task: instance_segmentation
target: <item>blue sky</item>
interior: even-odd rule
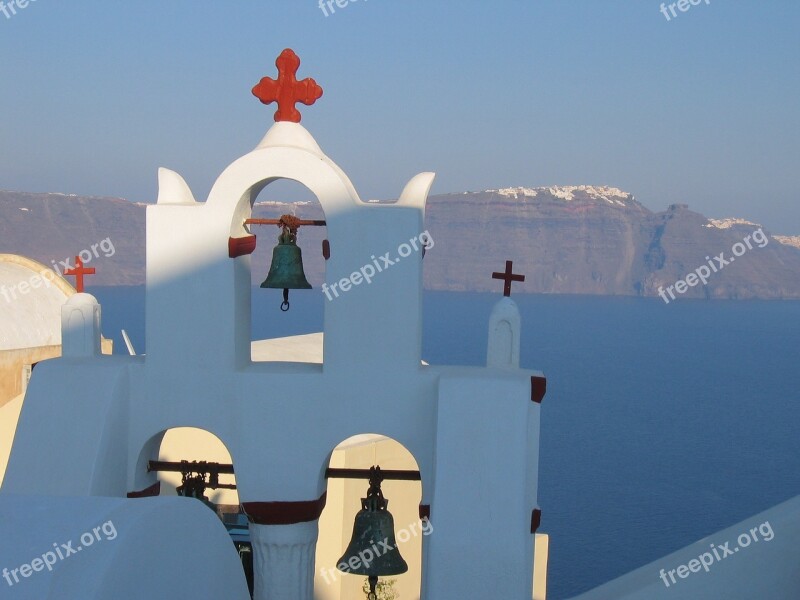
[[[274,59],[285,46],[295,48],[303,62],[299,75],[315,77],[326,94],[313,108],[302,107],[304,123],[326,152],[349,174],[363,198],[395,198],[411,175],[427,170],[438,172],[434,193],[516,186],[583,184],[614,185],[630,192],[654,211],[678,201],[712,217],[740,216],[765,224],[773,233],[800,234],[800,200],[797,189],[800,154],[800,3],[793,1],[705,0],[667,22],[655,0],[536,0],[514,1],[356,0],[326,17],[315,0],[170,0],[164,3],[37,0],[8,19],[0,12],[0,76],[3,112],[0,122],[0,189],[119,196],[139,201],[155,201],[157,167],[166,166],[182,173],[199,199],[204,199],[218,174],[233,160],[253,148],[270,125],[274,109],[262,106],[249,92],[262,76],[275,74]],[[303,193],[287,185],[265,191],[266,195],[297,200]]]

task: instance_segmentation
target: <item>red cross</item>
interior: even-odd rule
[[[275,61],[279,74],[277,80],[265,76],[251,91],[262,103],[267,105],[277,101],[278,107],[274,117],[276,122],[287,121],[298,123],[301,121],[301,113],[294,107],[297,102],[310,106],[323,95],[323,90],[311,77],[298,81],[295,77],[300,64],[300,60],[293,50],[286,48]]]
[[[64,275],[72,276],[76,276],[76,289],[78,293],[84,293],[84,275],[92,275],[96,274],[96,268],[85,268],[80,256],[76,256],[75,261],[76,267],[73,269],[68,269],[64,271]]]
[[[513,274],[513,261],[506,261],[506,265],[505,272],[494,272],[491,278],[504,280],[504,296],[510,297],[511,293],[511,285],[513,281],[522,282],[526,281],[524,275]]]

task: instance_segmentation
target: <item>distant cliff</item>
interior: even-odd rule
[[[40,194],[0,191],[0,253],[21,254],[63,271],[61,263],[83,251],[92,253],[92,260],[87,266],[97,268],[98,274],[86,279],[87,285],[136,285],[144,282],[145,252],[145,205],[116,198],[82,197],[60,194]],[[107,238],[112,242],[114,252],[101,252],[98,245]],[[97,252],[91,252],[94,244]]]
[[[644,207],[631,195],[611,187],[565,186],[545,188],[510,188],[430,197],[425,221],[436,245],[425,257],[425,284],[428,289],[462,291],[499,291],[502,283],[491,280],[491,272],[503,269],[505,259],[513,259],[515,272],[526,274],[526,283],[514,285],[517,292],[652,296],[709,262],[722,253],[727,262],[733,257],[732,248],[761,227],[739,219],[711,220],[679,204],[657,214]],[[24,254],[50,265],[110,238],[116,250],[111,257],[101,252],[93,261],[99,272],[89,283],[96,285],[128,285],[144,283],[144,204],[109,198],[90,198],[50,194],[31,194],[0,191],[0,252]],[[748,239],[751,247],[708,278],[708,284],[689,287],[682,298],[800,298],[800,237],[768,235],[761,246]],[[324,232],[321,228],[301,228],[300,235],[309,280],[317,286],[322,280],[324,265],[320,248]],[[253,261],[255,284],[266,276],[272,248],[277,237],[277,227],[257,227],[259,242]],[[288,205],[263,201],[255,206],[254,216],[269,217],[292,211],[304,218],[323,218],[319,204],[304,202]]]
[[[515,271],[526,275],[526,282],[517,288],[524,292],[656,296],[659,288],[674,284],[691,272],[723,253],[729,261],[734,246],[761,226],[738,219],[711,220],[683,205],[673,205],[663,212],[653,213],[628,194],[614,188],[574,187],[525,189],[519,188],[432,197],[427,216],[428,225],[438,245],[425,272],[426,285],[440,289],[496,290],[498,285],[485,275],[502,267],[504,259],[513,259]],[[763,249],[751,241],[752,249],[708,278],[708,284],[691,287],[682,297],[708,298],[800,298],[800,250],[788,239],[767,238]]]

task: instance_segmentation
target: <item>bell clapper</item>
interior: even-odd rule
[[[376,587],[377,589],[378,577],[376,576],[370,576],[369,579],[370,591],[368,595],[368,600],[377,600]]]
[[[284,287],[283,293],[283,297],[284,299],[280,307],[283,312],[289,311],[290,305],[288,298],[289,294],[289,289],[285,288]]]

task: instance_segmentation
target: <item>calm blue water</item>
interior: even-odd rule
[[[800,302],[725,302],[683,301],[666,305],[659,299],[516,295],[523,317],[522,365],[543,370],[548,378],[548,393],[543,404],[540,476],[541,531],[551,534],[549,596],[554,600],[571,597],[800,494],[800,394],[798,390],[800,367]],[[428,293],[425,298],[424,357],[429,363],[480,365],[485,359],[487,318],[497,296],[486,294]],[[324,296],[316,293],[295,293],[291,312],[278,314],[279,294],[257,290],[254,296],[254,338],[320,331]],[[125,350],[118,331],[125,326],[139,352],[145,351],[143,288],[91,289],[103,304],[104,332],[115,339],[117,351]]]

